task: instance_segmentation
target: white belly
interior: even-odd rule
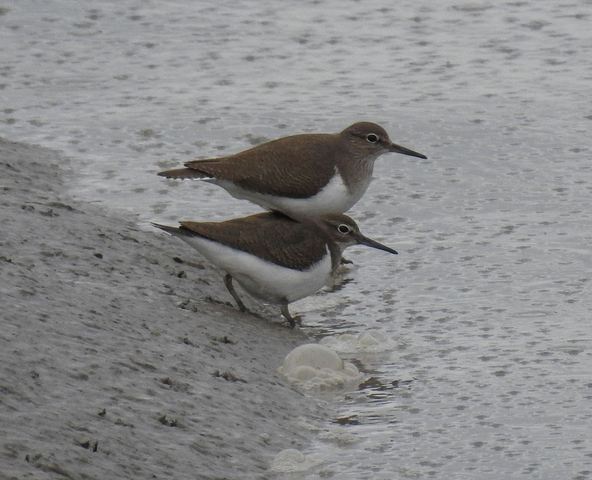
[[[296,216],[314,216],[332,213],[342,213],[347,211],[362,197],[369,185],[370,178],[357,184],[355,191],[351,192],[343,181],[341,175],[337,174],[333,176],[329,183],[314,196],[307,198],[297,198],[281,197],[245,190],[228,181],[213,179],[208,180],[224,188],[235,198],[248,200],[259,205],[268,210],[276,210]]]
[[[197,236],[192,237],[178,236],[194,248],[215,265],[232,275],[246,291],[255,297],[274,304],[290,303],[315,293],[326,284],[330,277],[332,266],[328,248],[324,257],[310,268],[303,271],[286,268],[261,259],[255,256]]]

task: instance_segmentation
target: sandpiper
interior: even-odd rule
[[[342,214],[330,214],[303,222],[297,222],[277,212],[267,212],[220,222],[180,222],[180,228],[152,223],[157,227],[185,241],[211,262],[226,272],[224,279],[227,288],[242,312],[247,309],[233,287],[233,278],[252,296],[261,300],[281,306],[281,312],[292,328],[296,324],[288,309],[289,304],[314,293],[325,285],[331,278],[339,264],[342,252],[348,246],[361,244],[396,254],[395,250],[364,236],[351,218]]]
[[[158,174],[168,178],[201,178],[224,188],[234,197],[248,200],[270,210],[276,210],[297,219],[309,216],[318,216],[331,213],[342,213],[350,209],[364,194],[371,180],[375,160],[384,153],[394,152],[426,159],[426,156],[392,142],[384,129],[375,123],[359,122],[336,134],[305,134],[290,136],[271,141],[233,155],[214,159],[196,160],[185,163],[185,168],[163,171]]]

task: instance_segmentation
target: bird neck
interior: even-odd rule
[[[343,251],[343,248],[337,243],[333,241],[328,241],[327,244],[331,256],[332,270],[332,274],[334,274],[340,265]]]
[[[347,188],[352,192],[356,191],[360,188],[366,188],[372,176],[374,163],[378,155],[366,156],[351,151],[347,158],[343,157],[337,159],[337,168]]]

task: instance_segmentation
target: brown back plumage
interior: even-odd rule
[[[304,198],[314,195],[328,183],[336,170],[338,159],[347,154],[347,143],[337,134],[303,134],[282,138],[262,144],[248,150],[229,156],[216,159],[198,160],[187,162],[184,169],[178,169],[161,172],[159,175],[171,178],[213,178],[230,181],[245,189],[261,193],[293,198]]]
[[[292,220],[282,214],[273,212],[266,212],[242,218],[234,219],[222,222],[196,222],[186,221],[182,222],[178,233],[196,235],[254,255],[281,266],[293,269],[304,270],[320,260],[327,252],[326,241],[324,236],[312,227]]]

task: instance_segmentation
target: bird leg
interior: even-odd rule
[[[238,307],[241,312],[248,312],[246,307],[238,295],[235,290],[232,282],[233,278],[230,274],[226,274],[224,278],[224,282],[227,289],[237,303]]]
[[[299,314],[293,317],[290,313],[288,309],[288,304],[286,303],[281,306],[281,312],[288,322],[290,328],[294,328],[297,322],[300,326],[302,323],[302,318]]]

